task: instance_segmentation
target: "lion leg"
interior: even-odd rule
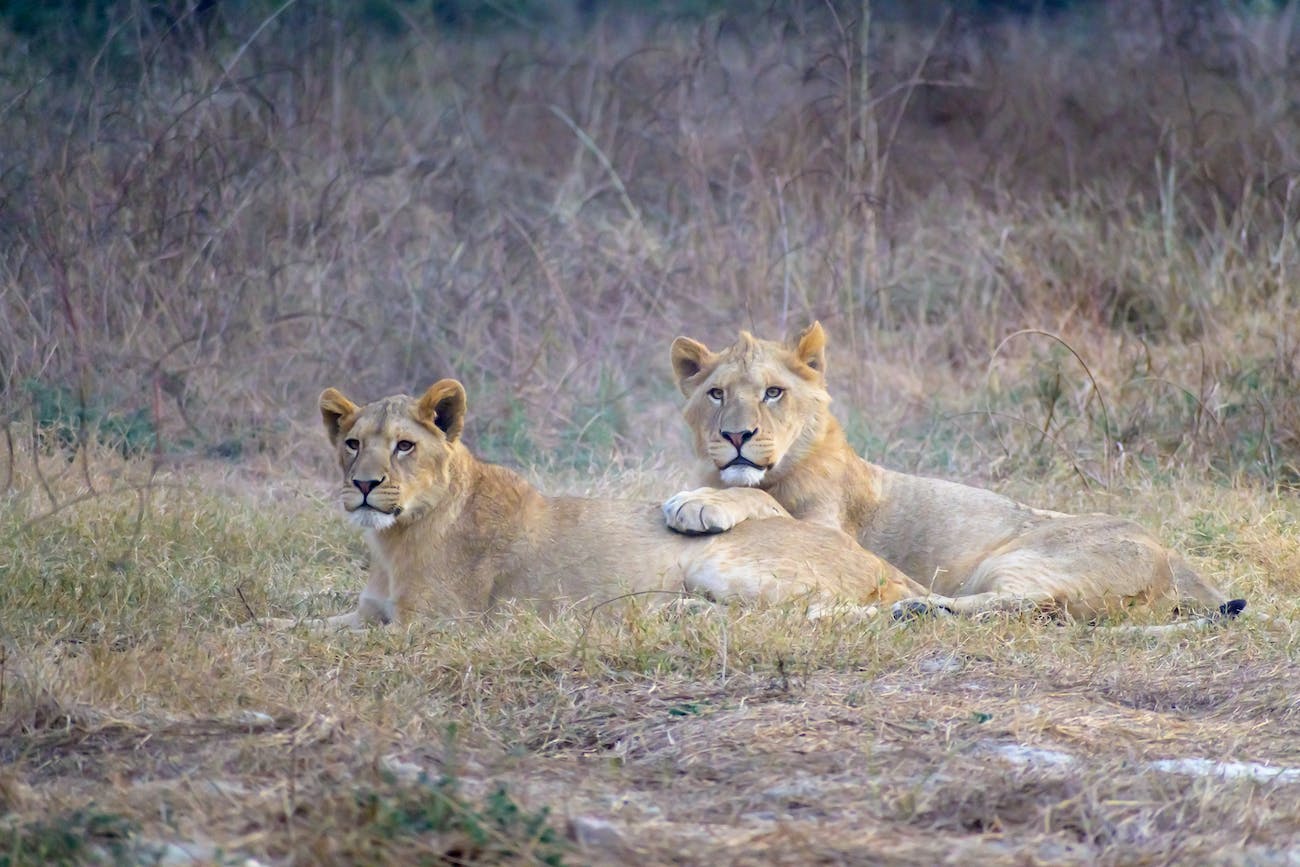
[[[302,625],[314,630],[340,630],[345,629],[358,630],[373,626],[387,625],[395,619],[395,605],[388,595],[389,587],[389,578],[386,570],[372,564],[368,578],[367,585],[360,595],[357,608],[348,613],[322,618],[266,618],[258,621],[258,625],[275,630],[283,630]]]
[[[384,626],[393,622],[395,611],[391,599],[376,597],[363,590],[356,610],[345,614],[332,616],[315,622],[320,623],[322,628],[353,629],[360,629],[372,626]]]
[[[1232,599],[1221,604],[1217,609],[1211,610],[1194,617],[1167,624],[1146,624],[1110,626],[1106,628],[1108,632],[1157,636],[1177,635],[1220,626],[1240,616],[1246,608],[1246,599]],[[1264,615],[1254,614],[1255,618],[1268,620]]]
[[[862,605],[844,600],[809,583],[795,578],[783,577],[750,562],[732,562],[726,556],[700,556],[683,563],[683,585],[686,592],[699,594],[720,603],[738,601],[750,604],[781,604],[801,601],[807,603],[807,619],[814,620],[835,616],[856,620],[864,620],[878,614],[878,608],[873,605]]]
[[[935,594],[902,600],[894,604],[891,610],[894,620],[904,620],[933,614],[946,615],[976,616],[988,614],[1014,614],[1030,612],[1055,612],[1060,610],[1056,596],[1048,590],[1022,592],[993,591],[953,597]]]
[[[732,488],[720,489],[703,487],[676,494],[664,503],[662,509],[668,528],[689,535],[722,533],[747,519],[790,515],[771,495],[757,488]]]
[[[392,622],[392,605],[386,600],[375,599],[363,593],[358,607],[350,612],[323,618],[265,618],[257,621],[257,626],[278,631],[304,626],[313,631],[342,630],[361,630],[369,627],[386,625]]]
[[[980,596],[989,592],[1002,597],[1024,597],[1042,610],[1087,622],[1115,615],[1126,615],[1142,611],[1167,614],[1177,602],[1173,560],[1168,549],[1139,526],[1128,520],[1099,515],[1052,519],[1020,535],[974,565],[955,590],[944,588],[958,598],[972,597],[973,601],[959,607],[972,609],[993,605],[992,610],[1004,610],[1019,603]]]

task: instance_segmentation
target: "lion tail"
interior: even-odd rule
[[[1243,598],[1230,599],[1221,591],[1208,582],[1177,553],[1170,552],[1170,563],[1173,573],[1174,586],[1178,595],[1177,612],[1194,615],[1173,623],[1156,625],[1140,625],[1111,627],[1119,630],[1150,634],[1180,633],[1214,626],[1236,618],[1245,610],[1247,603]]]
[[[1174,587],[1178,595],[1178,610],[1203,614],[1207,613],[1227,617],[1234,617],[1245,608],[1245,599],[1230,599],[1221,591],[1208,582],[1177,553],[1170,552],[1170,564],[1173,574]]]
[[[1246,599],[1232,599],[1224,602],[1216,608],[1176,622],[1163,624],[1125,625],[1107,626],[1101,627],[1107,631],[1158,636],[1185,633],[1217,626],[1238,617],[1246,608]],[[1266,619],[1263,615],[1256,614],[1251,616]]]

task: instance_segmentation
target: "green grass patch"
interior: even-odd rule
[[[13,823],[6,827],[0,826],[0,867],[75,867],[86,864],[131,864],[131,839],[139,828],[133,821],[121,816],[96,810],[92,808],[71,810],[62,815],[31,821]]]

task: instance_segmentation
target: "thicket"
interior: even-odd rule
[[[978,5],[684,3],[665,14],[645,4],[549,4],[548,15],[478,21],[484,3],[107,3],[83,1],[45,9],[7,5],[0,16],[0,404],[9,450],[66,448],[96,437],[131,453],[233,457],[288,449],[325,384],[367,397],[457,374],[470,386],[473,439],[496,458],[584,465],[643,450],[678,426],[664,354],[676,333],[726,343],[740,326],[777,336],[819,316],[833,334],[832,375],[838,406],[861,444],[923,468],[944,468],[954,453],[994,452],[1064,461],[1102,481],[1133,460],[1157,469],[1174,462],[1289,484],[1300,475],[1295,253],[1300,76],[1295,5],[1102,1],[1007,15]]]

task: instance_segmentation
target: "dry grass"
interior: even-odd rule
[[[64,63],[0,31],[0,851],[0,863],[162,858],[297,863],[536,860],[703,863],[1290,863],[1300,856],[1296,701],[1300,349],[1296,289],[1296,9],[1227,12],[1208,4],[1114,3],[1041,21],[881,11],[863,28],[864,4],[673,20],[614,15],[587,28],[514,29],[466,38],[415,15],[395,35],[297,3],[253,21],[218,17],[204,34],[164,26],[145,4],[122,4],[93,62]],[[674,617],[636,609],[589,623],[581,611],[544,623],[522,611],[488,621],[341,636],[230,631],[253,615],[331,614],[351,605],[365,561],[361,543],[332,516],[313,398],[328,383],[362,396],[418,388],[453,373],[470,387],[470,440],[485,455],[525,467],[545,489],[663,497],[691,479],[664,356],[676,333],[726,343],[740,326],[776,335],[817,316],[831,329],[835,405],[856,443],[883,464],[984,483],[1044,507],[1117,512],[1143,521],[1271,619],[1160,642],[1022,620],[804,626],[794,612],[723,610]]]
[[[97,497],[26,526],[16,502],[1,530],[7,580],[0,588],[6,631],[0,714],[4,809],[0,851],[21,854],[15,863],[41,863],[61,840],[50,828],[67,828],[87,851],[135,857],[253,858],[264,863],[408,863],[415,858],[562,860],[568,863],[752,863],[981,861],[1286,863],[1297,847],[1300,713],[1294,694],[1300,617],[1295,578],[1300,546],[1288,497],[1189,482],[1125,490],[1125,511],[1160,525],[1210,573],[1274,618],[1162,641],[1024,620],[804,624],[799,611],[724,609],[668,614],[640,609],[593,619],[578,610],[548,622],[518,611],[480,622],[417,625],[408,630],[334,635],[230,630],[251,614],[310,615],[344,610],[359,587],[363,557],[355,536],[332,515],[322,485],[283,480],[291,495],[268,496],[210,468],[196,467],[189,482],[160,477],[138,522],[131,495]],[[657,485],[652,475],[619,475],[634,490]]]

